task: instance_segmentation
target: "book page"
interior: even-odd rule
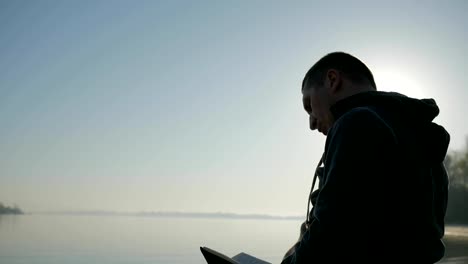
[[[241,264],[272,264],[252,256],[242,252],[233,257],[232,259]]]

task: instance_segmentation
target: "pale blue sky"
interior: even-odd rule
[[[339,50],[351,53],[364,61],[373,70],[379,89],[398,91],[412,96],[435,98],[442,110],[437,122],[445,126],[452,136],[451,149],[460,149],[465,143],[468,127],[464,117],[467,112],[468,25],[466,1],[337,1],[1,1],[0,7],[0,201],[9,204],[16,203],[26,210],[106,210],[129,211],[152,210],[253,213],[300,215],[305,213],[306,200],[315,165],[323,150],[324,136],[307,131],[308,119],[302,108],[300,85],[304,74],[313,63],[328,52]]]

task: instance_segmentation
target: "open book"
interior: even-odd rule
[[[200,247],[200,249],[208,264],[272,264],[270,263],[262,260],[242,252],[231,258],[227,256],[209,248],[205,247]]]

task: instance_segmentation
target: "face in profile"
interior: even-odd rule
[[[305,111],[309,114],[310,130],[317,130],[327,136],[329,130],[333,124],[334,120],[333,116],[330,110],[331,104],[331,98],[325,86],[318,87],[309,85],[307,81],[302,90],[303,96],[303,104]]]

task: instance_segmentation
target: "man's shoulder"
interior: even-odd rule
[[[371,160],[378,157],[380,158],[384,155],[389,155],[395,151],[398,144],[398,140],[394,130],[382,117],[379,113],[370,107],[358,107],[352,109],[341,116],[335,123],[328,133],[325,145],[326,160],[325,163],[329,162],[330,155],[335,157],[339,156],[349,160],[353,157],[363,160]]]
[[[393,144],[397,141],[394,129],[387,122],[376,110],[371,107],[356,107],[343,114],[335,123],[328,133],[326,143],[325,149],[328,150],[330,146],[339,147],[349,146],[351,145],[355,147],[359,146],[363,147],[369,145],[381,144],[385,142],[389,144]]]
[[[357,107],[352,109],[345,113],[336,121],[334,127],[333,125],[334,130],[341,130],[346,129],[344,130],[352,129],[363,130],[375,128],[389,128],[388,124],[382,117],[374,108],[365,106],[367,107]]]

